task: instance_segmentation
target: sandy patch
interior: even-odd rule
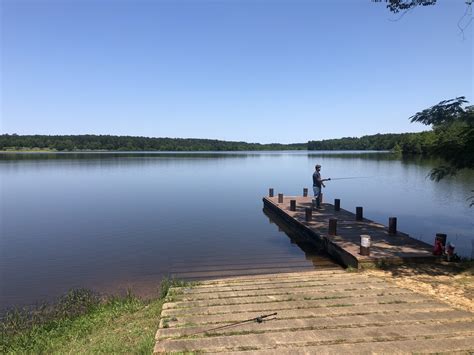
[[[364,270],[362,272],[395,282],[398,286],[403,287],[424,295],[429,295],[456,308],[474,312],[474,265],[471,261],[467,263],[445,263],[433,265],[414,264],[384,267],[383,269]]]

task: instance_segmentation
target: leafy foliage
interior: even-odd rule
[[[465,106],[469,102],[463,97],[456,97],[458,98],[443,101],[410,117],[411,122],[420,122],[427,125],[432,125],[435,138],[431,145],[432,154],[442,157],[447,164],[436,168],[431,171],[430,176],[432,179],[438,181],[446,176],[454,175],[461,169],[474,169],[474,111],[473,106]]]
[[[466,111],[463,107],[468,102],[463,95],[454,99],[444,100],[433,106],[429,108],[417,113],[410,117],[411,122],[419,122],[428,125],[440,126],[445,124],[450,123],[455,119],[462,119]]]
[[[428,132],[395,134],[383,134],[369,135],[358,138],[354,137],[348,137],[337,139],[333,139],[318,141],[308,141],[308,150],[393,150],[402,152],[406,154],[413,153],[417,154],[430,152],[428,147],[433,139],[433,133],[429,131]]]
[[[428,6],[435,5],[437,1],[438,0],[373,0],[373,2],[385,2],[387,3],[387,7],[391,12],[396,13],[400,12],[401,11],[406,11],[417,6]]]

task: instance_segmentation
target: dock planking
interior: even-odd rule
[[[357,220],[355,214],[341,208],[337,211],[334,205],[327,203],[321,203],[321,209],[313,210],[311,220],[306,221],[306,209],[312,207],[312,198],[308,196],[283,196],[283,200],[278,197],[263,197],[264,209],[272,212],[276,218],[282,218],[291,228],[296,230],[324,250],[332,257],[344,265],[356,268],[370,267],[375,264],[390,264],[408,262],[432,262],[438,259],[432,255],[432,246],[409,236],[405,233],[398,231],[391,234],[386,226],[365,218]],[[360,255],[361,235],[369,235],[371,238],[370,255]],[[335,235],[329,235],[329,225],[331,219],[337,219],[337,231]],[[290,200],[296,200],[296,207],[294,211],[290,207]]]

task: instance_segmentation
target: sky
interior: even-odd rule
[[[401,16],[390,13],[383,4],[369,0],[32,0],[1,0],[1,51],[0,134],[102,134],[159,137],[203,138],[264,143],[291,143],[383,133],[418,132],[429,127],[408,121],[410,116],[445,99],[463,96],[473,102],[473,23],[461,35],[458,24],[466,10],[465,0],[438,0],[438,5],[416,8]]]

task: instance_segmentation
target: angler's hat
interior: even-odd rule
[[[317,167],[321,168],[321,165],[318,164],[314,167],[317,168],[319,168]]]

